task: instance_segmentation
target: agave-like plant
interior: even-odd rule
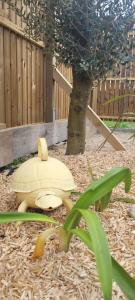
[[[108,205],[113,188],[123,181],[125,184],[125,192],[130,191],[131,181],[131,171],[127,168],[115,168],[111,170],[104,176],[99,179],[92,182],[81,196],[72,209],[66,219],[64,225],[59,224],[52,218],[47,216],[34,213],[0,213],[0,223],[7,223],[15,221],[40,221],[54,223],[56,228],[50,228],[41,233],[37,240],[34,254],[34,258],[40,257],[43,254],[45,241],[53,234],[57,234],[59,238],[59,249],[66,252],[69,248],[71,238],[75,234],[85,243],[95,256],[97,269],[101,286],[105,300],[112,300],[112,282],[115,281],[129,300],[135,300],[135,281],[110,254],[107,239],[101,223],[98,217],[94,211],[89,210],[89,207],[98,201],[105,202],[101,209],[104,209]],[[87,231],[78,227],[81,218],[84,218],[87,225]]]

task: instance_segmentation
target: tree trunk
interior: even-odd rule
[[[68,124],[68,136],[66,154],[68,155],[72,155],[82,153],[84,153],[85,149],[86,124],[86,115],[88,103],[90,95],[90,91],[92,86],[92,82],[88,76],[86,72],[80,73],[76,73],[74,69],[73,70],[73,89],[71,95],[71,99],[69,111]]]

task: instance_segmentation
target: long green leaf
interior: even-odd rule
[[[114,281],[117,282],[117,283],[125,295],[127,296],[128,300],[135,300],[135,281],[124,269],[112,256],[113,275]]]
[[[78,211],[85,220],[88,226],[88,230],[89,234],[92,244],[93,249],[96,259],[96,264],[98,273],[105,300],[111,300],[112,298],[112,267],[111,258],[109,250],[108,244],[104,230],[100,221],[96,214],[96,213],[87,210],[79,209]]]
[[[47,222],[56,224],[57,222],[52,218],[42,214],[34,213],[25,213],[15,212],[11,212],[9,213],[0,213],[0,224],[11,223],[9,222],[24,221],[34,221]]]
[[[135,281],[124,269],[111,255],[112,263],[112,269],[113,279],[119,286],[128,299],[129,300],[135,300]],[[91,251],[95,251],[93,249],[93,246],[91,238],[88,232],[84,230],[80,229],[72,229],[72,233],[77,235],[88,247]]]
[[[69,231],[77,226],[80,220],[80,214],[76,210],[77,208],[84,209],[88,208],[89,206],[94,204],[97,200],[99,200],[106,195],[111,192],[113,188],[119,184],[120,182],[124,181],[125,185],[125,190],[127,193],[130,189],[131,183],[131,172],[129,168],[115,168],[111,170],[106,174],[106,175],[97,180],[92,182],[91,184],[76,203],[67,218],[64,225],[64,229],[68,231]]]
[[[95,210],[98,211],[102,211],[106,208],[107,208],[108,205],[111,199],[112,191],[108,193],[100,199],[101,200],[96,201],[95,206]]]

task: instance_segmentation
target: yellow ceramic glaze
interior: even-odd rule
[[[63,203],[65,199],[69,198],[71,191],[75,189],[75,185],[74,180],[71,173],[64,163],[54,158],[48,156],[48,152],[46,140],[44,138],[40,138],[38,144],[38,157],[33,157],[35,158],[30,159],[21,165],[14,174],[12,182],[12,188],[16,193],[17,197],[22,204],[20,206],[18,210],[21,211],[25,211],[29,207],[39,207],[46,210],[54,209],[58,207]]]

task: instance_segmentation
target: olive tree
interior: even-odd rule
[[[93,81],[103,79],[109,70],[111,70],[120,64],[125,64],[131,59],[130,54],[130,41],[128,38],[128,33],[132,28],[134,21],[134,0],[49,0],[23,0],[23,4],[30,8],[17,13],[22,13],[26,22],[28,33],[37,39],[43,38],[45,46],[45,51],[56,57],[56,61],[72,67],[73,81],[73,88],[70,97],[71,98],[69,111],[68,124],[68,137],[66,154],[76,154],[83,153],[85,149],[85,134],[86,112],[91,90],[93,85]]]

